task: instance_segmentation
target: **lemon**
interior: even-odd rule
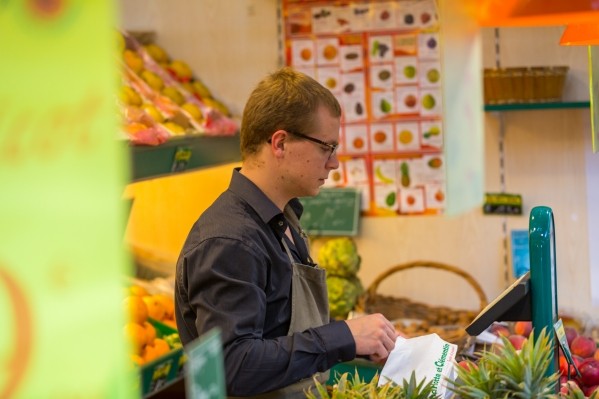
[[[126,48],[123,52],[123,59],[126,65],[133,71],[138,74],[143,70],[144,64],[143,59],[135,52]]]
[[[147,114],[154,120],[159,123],[163,122],[164,118],[160,111],[152,104],[147,103],[142,106],[142,107]]]
[[[192,103],[187,102],[183,104],[182,103],[181,108],[186,111],[191,115],[191,117],[197,121],[202,121],[203,119],[203,115],[201,111],[198,106]]]
[[[144,48],[153,59],[158,63],[160,63],[167,62],[169,57],[168,56],[165,50],[163,49],[159,46],[155,44],[151,43],[152,44],[145,45]]]
[[[176,136],[179,135],[184,135],[185,133],[185,129],[180,125],[176,123],[171,121],[167,121],[162,124],[162,126],[168,130],[171,134]]]
[[[162,90],[162,94],[170,99],[178,105],[182,105],[185,101],[185,99],[183,95],[173,86],[167,86]]]
[[[144,81],[152,88],[160,92],[163,88],[164,84],[162,80],[159,76],[152,72],[146,69],[141,72],[141,76]]]

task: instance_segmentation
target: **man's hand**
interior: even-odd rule
[[[356,354],[369,356],[374,362],[384,362],[395,345],[396,338],[400,335],[396,330],[392,323],[381,314],[373,314],[346,320],[346,322],[354,338],[356,345]]]

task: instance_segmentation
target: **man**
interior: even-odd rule
[[[311,78],[290,68],[282,68],[264,79],[253,91],[245,107],[240,131],[242,168],[234,170],[229,187],[201,216],[191,229],[178,261],[176,275],[176,320],[182,342],[187,344],[216,326],[221,330],[228,396],[256,396],[272,398],[305,397],[304,390],[313,384],[314,374],[324,382],[329,369],[337,363],[352,360],[358,355],[368,357],[375,361],[384,361],[394,346],[397,332],[389,321],[379,314],[342,321],[329,321],[325,271],[312,262],[299,221],[303,209],[296,197],[317,195],[330,171],[340,166],[335,152],[338,146],[341,110],[338,102],[330,91]]]

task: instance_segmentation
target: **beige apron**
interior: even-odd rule
[[[282,242],[292,264],[293,273],[292,280],[291,320],[288,335],[308,329],[321,326],[329,322],[329,308],[327,292],[325,270],[316,266],[308,266],[295,261],[287,244],[283,238]],[[306,399],[305,391],[314,386],[313,376],[283,388],[259,395],[253,396],[253,398],[266,399]],[[329,371],[315,374],[318,381],[324,385],[329,378]]]

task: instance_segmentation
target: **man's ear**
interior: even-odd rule
[[[279,154],[282,154],[287,137],[287,133],[283,130],[277,130],[271,137],[271,149]]]

